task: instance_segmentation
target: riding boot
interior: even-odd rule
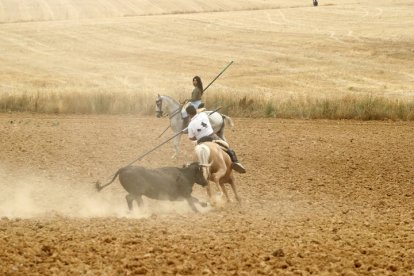
[[[238,160],[236,154],[233,149],[228,149],[227,152],[231,159],[232,163],[232,168],[236,171],[240,173],[246,173],[246,169],[244,167]]]

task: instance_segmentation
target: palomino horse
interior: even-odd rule
[[[199,165],[203,167],[203,173],[205,178],[215,183],[218,189],[222,191],[226,197],[227,201],[230,201],[229,197],[224,185],[226,183],[230,184],[236,199],[239,203],[241,200],[237,193],[235,185],[235,179],[233,175],[232,168],[232,162],[229,156],[217,143],[213,142],[205,142],[200,144],[195,147],[195,152],[197,156]],[[207,186],[207,192],[211,202],[212,196],[210,182]]]
[[[176,100],[169,96],[162,96],[158,95],[156,102],[156,113],[157,117],[161,117],[165,114],[169,115],[171,129],[177,134],[185,128],[184,124],[184,120],[181,115],[181,111],[182,105]],[[224,131],[225,125],[234,126],[232,119],[228,116],[217,112],[209,111],[204,111],[209,117],[210,122],[212,127],[214,131],[219,137],[225,141]],[[179,152],[180,146],[181,135],[177,135],[174,139],[175,152],[172,158],[175,158]]]

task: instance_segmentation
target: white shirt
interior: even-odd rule
[[[197,141],[198,140],[203,137],[213,134],[213,130],[211,125],[207,114],[203,112],[196,114],[191,120],[188,126],[188,136],[190,139],[195,137]]]

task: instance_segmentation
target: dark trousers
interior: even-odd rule
[[[200,144],[204,142],[210,142],[214,140],[219,140],[220,138],[215,134],[210,134],[212,135],[202,137],[198,141],[197,139],[197,144]],[[230,148],[228,148],[224,151],[230,156],[231,160],[233,163],[238,162],[238,160],[236,154],[234,150]]]
[[[228,150],[226,151],[230,157],[232,162],[234,163],[238,162],[238,161],[235,151],[229,148],[230,149],[226,149]]]
[[[212,142],[214,140],[220,140],[220,139],[217,135],[213,133],[213,134],[208,135],[203,137],[198,140],[197,139],[197,144],[200,144],[204,142]]]

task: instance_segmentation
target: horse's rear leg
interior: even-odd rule
[[[234,176],[231,176],[230,181],[229,179],[229,184],[230,184],[235,196],[236,200],[240,203],[241,203],[241,199],[238,194],[236,189]]]
[[[208,197],[212,206],[217,206],[220,200],[219,198],[221,198],[223,193],[222,194],[220,186],[216,181],[215,183],[218,191],[217,193],[221,195],[219,196],[216,195],[218,194],[213,194],[212,188],[211,186],[211,182],[209,182],[209,184],[207,186],[207,191]]]
[[[206,188],[208,197],[210,200],[210,204],[212,205],[216,204],[215,203],[212,197],[211,187],[211,183],[209,182]]]
[[[224,185],[224,183],[220,183],[221,190],[222,190],[228,202],[230,202],[230,199],[227,191]]]
[[[219,182],[220,177],[217,176],[217,174],[212,174],[212,177],[213,181],[216,185],[216,187],[218,191],[221,195],[224,193],[226,192],[224,190],[223,192],[223,187]]]

